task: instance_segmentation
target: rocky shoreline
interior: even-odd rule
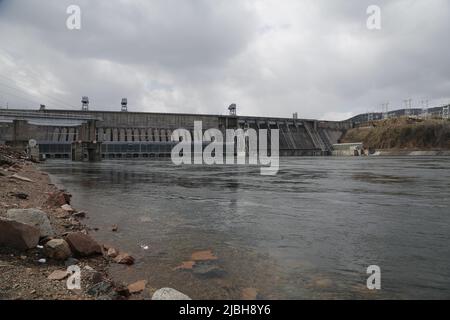
[[[71,195],[52,184],[48,175],[40,170],[22,154],[15,152],[4,146],[0,146],[0,299],[64,299],[69,300],[114,299],[129,299],[132,294],[136,294],[145,289],[145,282],[127,284],[116,283],[110,279],[107,270],[109,263],[117,263],[130,265],[134,264],[134,258],[129,255],[114,248],[109,248],[99,244],[90,234],[92,230],[82,222],[87,213],[76,211],[70,204]],[[73,278],[68,271],[68,266],[78,266],[81,277],[80,288],[69,290],[67,284],[68,278]]]

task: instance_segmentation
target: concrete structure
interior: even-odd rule
[[[332,155],[335,156],[360,156],[364,154],[363,144],[362,142],[360,143],[350,143],[338,144],[334,144],[333,147]]]
[[[353,125],[349,122],[335,122],[288,118],[258,117],[231,115],[209,115],[154,113],[64,110],[45,110],[35,111],[11,110],[0,110],[0,139],[9,142],[17,141],[19,132],[25,140],[34,139],[39,143],[40,153],[49,158],[71,158],[75,160],[95,159],[99,157],[112,159],[123,158],[144,158],[169,156],[175,142],[170,140],[173,130],[181,128],[188,129],[193,137],[194,121],[202,121],[203,129],[217,128],[224,133],[226,129],[251,128],[256,130],[265,129],[279,129],[280,135],[280,156],[300,156],[331,155],[332,145],[337,143],[344,132]],[[16,123],[17,119],[23,119],[23,123]]]

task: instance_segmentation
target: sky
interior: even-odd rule
[[[450,0],[149,0],[38,0],[0,0],[0,107],[36,109],[42,103],[50,109],[81,109],[81,96],[89,96],[91,110],[120,110],[121,98],[128,97],[128,111],[218,114],[227,114],[230,103],[236,103],[238,115],[291,117],[295,111],[300,118],[343,120],[360,113],[382,110],[382,104],[389,102],[389,110],[403,108],[403,99],[412,99],[412,107],[422,107],[428,99],[430,107],[450,103]],[[69,5],[79,5],[81,28],[72,30],[66,27]],[[377,5],[381,11],[380,29],[369,29],[367,7]]]

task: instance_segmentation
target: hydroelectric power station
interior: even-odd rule
[[[88,97],[83,97],[83,108],[79,110],[50,110],[42,106],[40,110],[0,109],[0,141],[21,148],[26,148],[30,139],[35,140],[40,155],[49,158],[98,161],[102,159],[146,158],[170,156],[172,147],[177,143],[171,139],[172,131],[182,128],[188,130],[194,137],[194,121],[202,121],[203,130],[215,128],[224,133],[228,129],[279,129],[280,156],[308,156],[331,155],[332,145],[338,143],[339,139],[347,129],[351,127],[351,122],[343,122],[323,121],[293,118],[257,117],[236,115],[236,105],[230,105],[230,115],[183,114],[131,112],[127,111],[127,100],[123,98],[121,111],[90,111],[88,107]]]

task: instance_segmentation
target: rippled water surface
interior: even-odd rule
[[[254,288],[262,299],[361,298],[450,298],[450,157],[407,157],[373,158],[282,158],[279,174],[273,177],[261,176],[257,167],[207,166],[173,166],[169,160],[137,161],[104,161],[100,163],[78,163],[49,161],[42,166],[74,196],[73,203],[76,209],[88,211],[88,226],[100,228],[94,235],[99,240],[127,251],[138,259],[134,267],[112,265],[111,273],[124,282],[146,279],[151,288],[173,287],[196,299],[241,298],[243,288]],[[177,269],[184,261],[190,261],[192,252],[210,249],[218,260],[198,264],[194,270]],[[373,292],[366,289],[366,268],[370,265],[379,265],[382,273],[382,291]],[[113,224],[119,225],[119,233],[110,232]]]

